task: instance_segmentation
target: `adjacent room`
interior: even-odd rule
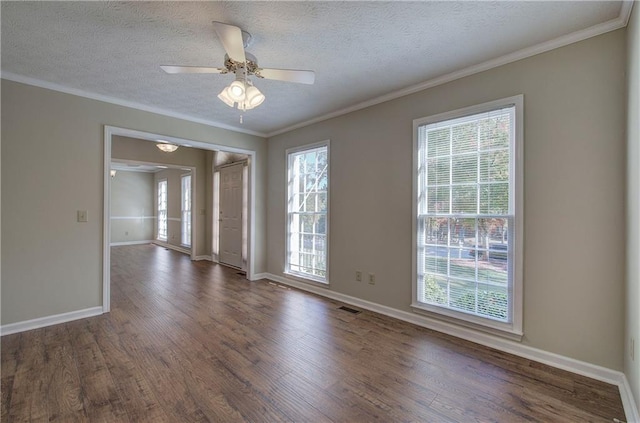
[[[1,6],[1,92],[0,330],[1,421],[428,422],[584,422],[640,422],[640,28],[638,1],[494,2],[207,2],[2,2]]]

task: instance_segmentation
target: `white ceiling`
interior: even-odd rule
[[[278,133],[285,129],[425,87],[431,83],[489,67],[623,26],[628,18],[630,4],[617,1],[537,2],[512,1],[380,2],[3,2],[1,6],[1,66],[3,78],[32,83],[215,125],[263,135]],[[215,20],[237,25],[251,33],[254,41],[247,50],[256,55],[262,67],[309,69],[316,71],[316,82],[313,86],[258,79],[255,84],[266,96],[266,101],[256,109],[244,113],[244,124],[239,123],[240,111],[227,107],[216,96],[233,78],[229,75],[168,75],[158,67],[162,64],[222,66],[224,51],[210,23]]]

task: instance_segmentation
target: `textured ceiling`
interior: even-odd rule
[[[621,14],[622,2],[526,2],[522,1],[436,2],[3,2],[1,6],[1,67],[4,76],[10,79],[28,78],[113,99],[242,130],[266,134],[355,105],[428,80],[615,19]],[[240,112],[217,100],[217,95],[233,78],[228,75],[168,75],[158,67],[162,64],[222,66],[224,51],[210,23],[215,20],[237,25],[251,33],[254,41],[247,50],[256,55],[262,67],[309,69],[316,71],[316,82],[313,86],[258,79],[256,85],[267,97],[260,107],[244,113],[244,124],[239,124]]]

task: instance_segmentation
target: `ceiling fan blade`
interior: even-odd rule
[[[271,68],[261,68],[255,74],[259,76],[268,79],[307,84],[314,84],[315,78],[315,72],[308,70],[273,69]]]
[[[214,21],[213,24],[216,32],[228,56],[233,60],[239,62],[245,62],[244,42],[243,40],[241,28],[231,25]]]
[[[184,73],[210,74],[215,74],[219,73],[226,72],[226,69],[222,68],[208,67],[186,66],[163,65],[159,66],[167,73],[171,74]]]

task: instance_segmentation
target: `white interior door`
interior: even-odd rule
[[[230,166],[220,169],[220,204],[219,218],[220,222],[219,255],[219,262],[241,268],[242,268],[242,231],[243,179],[243,163]]]

